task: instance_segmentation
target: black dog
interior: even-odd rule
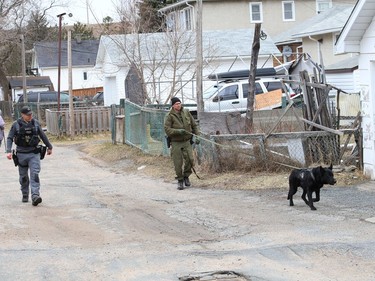
[[[324,184],[328,184],[333,185],[336,183],[332,170],[332,163],[329,168],[324,168],[321,166],[315,168],[309,169],[293,169],[289,177],[289,187],[288,200],[290,200],[290,206],[294,206],[293,199],[293,195],[297,192],[297,188],[300,187],[303,189],[303,193],[301,197],[308,206],[310,206],[311,210],[316,210],[312,202],[318,202],[320,199],[320,190]],[[317,197],[314,200],[311,196],[314,191]],[[308,200],[306,200],[306,195],[307,193]]]

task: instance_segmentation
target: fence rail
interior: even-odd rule
[[[74,110],[74,134],[81,134],[98,133],[110,131],[112,127],[112,116],[110,107],[92,107],[88,108],[80,108]],[[53,135],[71,134],[70,125],[70,118],[69,111],[67,110],[58,111],[46,109],[46,117],[47,131]]]

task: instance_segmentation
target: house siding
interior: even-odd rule
[[[95,70],[91,67],[85,67],[81,68],[75,67],[72,71],[72,89],[81,89],[102,87],[103,82],[101,73]],[[58,90],[58,74],[55,68],[49,68],[45,69],[40,69],[41,76],[49,76],[51,80],[56,91]],[[65,66],[61,68],[60,85],[60,91],[69,91],[68,70]],[[87,80],[83,80],[83,73],[87,71]]]
[[[250,2],[261,2],[263,14],[262,28],[269,36],[274,36],[286,30],[296,26],[307,19],[316,15],[316,0],[294,0],[295,10],[295,20],[289,21],[284,21],[283,17],[282,0],[266,0],[260,1],[256,0],[252,1],[222,1],[204,1],[203,5],[202,20],[202,24],[203,30],[217,30],[230,29],[253,28],[255,24],[250,22]],[[344,1],[340,0],[335,0],[332,4],[355,4],[356,0],[348,0]],[[195,3],[192,2],[191,5],[195,7]]]
[[[213,30],[253,28],[255,24],[250,22],[250,2],[262,2],[263,18],[262,29],[266,31],[268,35],[272,36],[284,31],[309,18],[316,15],[315,9],[316,7],[315,0],[295,0],[295,21],[283,21],[282,6],[282,0],[265,0],[261,1],[204,1],[202,17],[203,18],[202,25],[204,30]]]
[[[317,40],[323,39],[320,45],[324,65],[330,65],[346,59],[351,57],[350,53],[338,56],[334,55],[333,48],[334,45],[332,33],[327,34],[323,34],[318,36],[311,37]],[[320,64],[319,57],[320,59],[318,48],[318,43],[312,40],[308,37],[303,37],[303,48],[304,52],[310,54],[314,61]]]
[[[117,82],[115,76],[104,77],[104,85],[103,89],[104,93],[104,105],[108,106],[112,104],[119,104],[119,99],[122,98],[124,98],[124,93],[122,97],[120,92],[116,87]]]
[[[375,24],[373,19],[364,35],[360,45],[360,57],[359,62],[360,80],[361,94],[362,116],[363,142],[363,151],[364,173],[369,176],[373,180],[375,180],[375,130],[374,126],[375,122],[375,79],[374,81],[375,73],[375,54],[373,48],[375,44]]]
[[[356,81],[356,75],[357,71],[353,71],[355,72],[342,73],[338,73],[326,74],[326,79],[328,84],[332,85],[348,93],[357,93],[361,90],[360,89]]]

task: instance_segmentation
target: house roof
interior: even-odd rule
[[[375,0],[358,0],[350,16],[344,26],[336,43],[336,52],[339,53],[360,52],[360,44],[363,37],[365,33],[372,21],[375,15]]]
[[[325,69],[326,73],[345,72],[351,72],[356,69],[358,69],[359,59],[358,55],[354,55],[354,56],[345,59],[333,64],[326,66]]]
[[[309,36],[319,35],[328,33],[339,32],[343,27],[353,8],[353,5],[345,4],[337,4],[329,9],[319,14],[276,36],[274,36],[274,41],[276,45],[293,43],[294,42],[301,42],[301,38]]]
[[[185,47],[178,49],[179,53],[178,57],[182,59],[191,60],[196,58],[195,37],[195,32],[187,31],[178,35],[178,37],[173,37],[173,33],[152,33],[136,34],[114,35],[102,36],[99,47],[97,62],[98,67],[103,63],[105,54],[109,55],[109,59],[113,64],[122,65],[129,63],[127,56],[134,53],[133,57],[136,57],[135,50],[139,41],[142,59],[144,61],[164,60],[171,57],[173,53],[174,44],[178,39],[178,44]],[[241,29],[237,30],[213,30],[203,31],[202,37],[203,55],[206,59],[219,57],[224,58],[243,57],[247,57],[251,56],[253,37],[253,30],[247,29]],[[259,55],[262,56],[273,54],[280,55],[280,52],[275,45],[270,37],[265,40],[260,40],[260,46]]]
[[[47,87],[52,86],[52,83],[49,76],[37,76],[33,77],[27,76],[26,79],[26,83],[27,87]],[[23,85],[23,77],[19,76],[15,76],[17,77],[7,77],[11,89],[21,87],[22,89]]]
[[[96,60],[99,44],[99,40],[82,40],[80,41],[72,40],[71,46],[72,52],[72,66],[95,66]],[[40,68],[54,67],[58,66],[58,42],[39,42],[34,44],[34,50],[36,59]],[[67,41],[61,41],[61,66],[68,66],[67,57]]]

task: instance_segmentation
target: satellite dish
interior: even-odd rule
[[[283,52],[282,52],[284,56],[289,57],[292,55],[292,48],[289,46],[287,45],[283,47]]]

